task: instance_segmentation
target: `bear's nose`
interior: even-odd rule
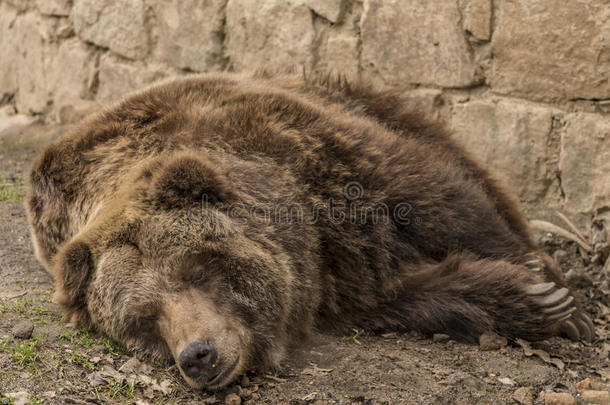
[[[180,353],[178,357],[178,362],[180,367],[187,376],[191,378],[196,378],[211,374],[211,370],[215,367],[215,363],[217,359],[217,352],[213,344],[209,340],[205,340],[198,339],[188,344]]]

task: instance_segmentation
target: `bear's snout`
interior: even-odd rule
[[[190,343],[179,353],[178,360],[179,366],[188,377],[193,378],[202,378],[207,379],[213,376],[216,365],[216,361],[218,356],[217,351],[213,344],[208,340],[204,341],[199,339]]]

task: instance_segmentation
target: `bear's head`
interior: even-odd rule
[[[62,306],[65,316],[76,325],[92,327],[111,336],[131,349],[158,360],[175,361],[185,379],[192,387],[214,389],[225,385],[251,366],[275,367],[282,356],[287,334],[287,318],[294,304],[290,295],[291,282],[286,257],[273,241],[255,229],[244,226],[237,209],[228,214],[232,200],[237,198],[224,175],[215,165],[188,154],[178,154],[170,158],[156,159],[137,171],[137,175],[103,204],[82,230],[58,252],[53,270],[56,283],[56,301]]]

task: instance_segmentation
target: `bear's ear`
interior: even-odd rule
[[[56,261],[53,270],[56,286],[55,301],[62,306],[65,318],[70,322],[79,326],[86,326],[89,322],[89,318],[87,308],[87,291],[90,280],[94,271],[94,262],[91,250],[87,243],[80,241],[71,241],[58,252]]]
[[[153,176],[152,189],[153,198],[161,207],[169,209],[186,207],[207,202],[212,204],[229,202],[234,198],[228,178],[217,168],[213,164],[193,155],[184,155],[173,158],[168,162]]]

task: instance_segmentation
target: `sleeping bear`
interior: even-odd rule
[[[56,299],[68,321],[106,334],[152,359],[174,361],[190,386],[216,390],[247,370],[277,368],[289,347],[315,330],[339,332],[354,327],[373,331],[414,330],[427,334],[439,332],[470,341],[489,329],[507,337],[537,340],[562,333],[573,339],[593,340],[594,327],[566,284],[555,262],[537,247],[516,202],[497,181],[441,128],[406,110],[397,91],[378,91],[339,79],[268,75],[260,72],[252,75],[195,75],[159,84],[134,94],[83,123],[47,147],[34,163],[26,205],[37,258],[55,278]]]

